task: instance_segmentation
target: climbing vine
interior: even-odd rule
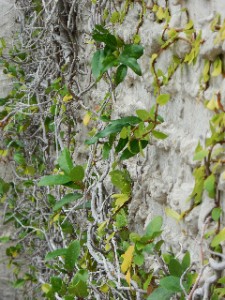
[[[154,217],[140,234],[132,231],[129,216],[129,205],[132,201],[135,182],[126,163],[138,156],[145,158],[148,150],[158,141],[167,139],[168,135],[161,130],[164,122],[163,108],[170,105],[174,97],[165,90],[178,70],[191,67],[201,60],[199,54],[204,42],[201,31],[197,30],[186,9],[181,10],[188,20],[182,28],[170,28],[171,11],[167,0],[163,6],[154,1],[149,5],[143,1],[127,0],[117,5],[112,1],[56,1],[52,2],[19,0],[17,5],[23,16],[20,20],[21,32],[7,55],[5,41],[1,39],[1,62],[5,74],[12,78],[12,90],[5,98],[1,98],[0,124],[2,135],[1,162],[10,166],[13,180],[0,180],[1,203],[5,206],[4,223],[14,226],[12,237],[2,235],[0,242],[13,243],[5,251],[15,276],[14,287],[23,290],[25,299],[121,299],[165,300],[170,299],[222,299],[225,294],[223,271],[225,267],[225,259],[222,248],[225,237],[220,182],[224,177],[225,110],[220,91],[215,91],[210,99],[206,100],[204,94],[212,83],[212,78],[224,75],[223,56],[219,54],[211,60],[205,59],[199,81],[199,98],[212,114],[210,122],[210,135],[196,146],[193,158],[196,163],[193,173],[195,184],[188,200],[191,204],[187,211],[176,211],[167,206],[166,214],[182,223],[194,208],[204,202],[206,194],[215,205],[206,217],[200,242],[201,254],[197,265],[193,262],[189,250],[179,253],[169,248],[164,235],[163,216]],[[155,23],[163,25],[161,34],[158,38],[158,50],[149,57],[149,81],[152,88],[151,96],[154,101],[149,109],[137,109],[131,116],[115,117],[114,107],[118,99],[118,89],[124,85],[129,74],[142,77],[141,62],[145,52],[139,33],[149,12],[153,15]],[[117,29],[124,24],[128,15],[137,9],[137,24],[128,40],[123,39]],[[225,25],[217,14],[211,25],[211,30],[217,33],[215,43],[224,41]],[[171,50],[181,42],[187,46],[182,58]],[[169,52],[170,61],[162,70],[159,63],[164,52]],[[92,98],[97,87],[105,93],[100,102]],[[208,278],[203,277],[206,267],[214,274]],[[87,6],[90,13],[86,15],[81,12]],[[81,22],[87,24],[83,30],[78,26]]]

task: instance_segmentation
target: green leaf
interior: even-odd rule
[[[150,222],[146,228],[145,233],[145,235],[149,237],[149,238],[153,238],[157,236],[161,233],[161,229],[163,222],[163,220],[161,216],[158,216],[156,217]]]
[[[175,293],[169,291],[165,289],[160,287],[155,290],[151,294],[147,299],[148,300],[170,300],[172,295]]]
[[[81,198],[82,198],[82,194],[76,193],[71,193],[66,195],[63,198],[55,204],[53,208],[53,211],[56,211],[61,208],[65,205],[72,203],[72,202]]]
[[[102,72],[103,68],[103,64],[102,64],[105,57],[104,50],[97,50],[94,54],[92,59],[91,66],[93,75],[95,79],[99,78],[103,73]]]
[[[75,264],[80,254],[80,242],[78,240],[74,240],[69,246],[66,253],[65,258],[65,263],[64,267],[69,271],[73,271]]]
[[[71,181],[71,179],[70,177],[66,175],[62,175],[58,174],[59,175],[51,175],[42,177],[38,184],[38,186],[47,186],[58,185],[62,185]]]
[[[200,203],[202,199],[203,189],[204,185],[205,173],[205,166],[201,166],[201,167],[195,169],[193,173],[193,174],[195,178],[195,185],[193,190],[191,194],[188,199],[189,200],[193,198],[195,203],[196,204]]]
[[[137,110],[136,113],[139,118],[143,121],[145,121],[149,119],[150,117],[150,115],[148,111],[144,110]]]
[[[48,252],[45,257],[45,261],[48,261],[54,259],[59,256],[65,256],[65,255],[67,251],[67,249],[63,248],[59,249],[58,249],[51,252]]]
[[[183,275],[183,270],[182,266],[179,262],[179,261],[173,258],[173,259],[170,260],[168,267],[170,274],[170,275],[178,277],[181,277],[182,273]]]
[[[145,259],[143,254],[141,253],[139,254],[135,253],[134,258],[133,260],[136,265],[140,267],[141,266],[144,264]]]
[[[118,59],[113,55],[107,55],[103,61],[102,64],[103,66],[102,73],[106,72],[107,70],[114,66],[118,65]]]
[[[143,46],[135,44],[129,44],[131,45],[126,45],[125,44],[124,49],[121,55],[121,56],[125,57],[125,60],[127,57],[131,57],[137,59],[138,59],[143,55],[144,51],[144,50]]]
[[[209,151],[205,149],[206,150],[202,150],[200,151],[195,153],[194,156],[193,160],[201,160],[207,156],[208,156]]]
[[[167,290],[175,293],[177,292],[181,292],[182,290],[180,286],[180,278],[178,277],[172,276],[168,276],[163,278],[160,280],[160,286]]]
[[[162,94],[158,96],[156,100],[156,104],[157,103],[161,106],[166,105],[164,104],[168,104],[167,103],[170,99],[170,95],[168,94]]]
[[[127,170],[122,171],[118,170],[114,170],[109,173],[111,177],[111,180],[114,186],[119,189],[122,193],[123,194],[130,194],[131,188],[131,180],[129,174]]]
[[[115,120],[113,120],[111,121],[111,125],[110,123],[103,131],[101,131],[94,136],[94,137],[89,140],[88,139],[85,143],[89,145],[93,144],[98,141],[99,138],[103,138],[108,136],[112,134],[119,133],[123,128],[131,125],[135,125],[141,122],[141,121],[142,120],[137,117],[133,116],[130,116]]]
[[[123,139],[125,138],[120,138],[117,145],[115,149],[116,153],[118,153],[122,150],[123,150],[125,146],[126,146],[128,142],[128,138]]]
[[[219,220],[222,212],[222,209],[219,207],[217,207],[213,209],[211,215],[212,215],[212,219],[216,222]]]
[[[182,263],[181,263],[183,270],[183,272],[189,268],[191,263],[191,259],[189,251],[187,251],[184,256],[182,260]]]
[[[216,179],[214,174],[211,174],[204,182],[204,187],[207,191],[210,198],[214,198],[215,196],[215,183]]]
[[[212,248],[213,247],[217,247],[221,242],[225,241],[225,228],[223,228],[213,239],[211,243]]]
[[[136,154],[132,152],[131,152],[127,147],[122,153],[120,157],[121,162],[123,160],[124,160],[128,159],[136,155]]]
[[[19,152],[15,153],[13,157],[15,162],[20,165],[25,165],[26,163],[26,161],[23,154]]]
[[[128,57],[120,56],[119,59],[120,62],[125,65],[131,68],[137,75],[141,76],[142,74],[141,68],[140,68],[139,64],[138,64],[136,59],[132,57]]]
[[[113,50],[116,50],[117,48],[117,40],[115,36],[109,33],[105,34],[95,32],[92,36],[94,40],[98,42],[102,42],[106,44],[107,46]]]
[[[69,175],[72,181],[82,181],[84,177],[85,173],[84,172],[84,168],[82,166],[78,165],[74,167],[71,171]]]
[[[108,159],[109,158],[109,154],[112,147],[109,143],[105,143],[103,147],[102,154],[103,159]]]
[[[71,158],[69,150],[66,148],[64,148],[64,149],[59,157],[58,162],[59,165],[61,169],[62,170],[66,173],[69,174],[71,171],[73,167],[73,162]]]
[[[127,74],[127,66],[123,64],[121,64],[117,69],[115,77],[115,81],[116,85],[118,85],[123,81]]]
[[[75,296],[79,297],[83,299],[85,296],[85,298],[88,297],[89,293],[88,292],[88,288],[87,283],[81,280],[80,280],[74,285],[70,285],[68,289],[70,293],[71,293]]]
[[[59,277],[53,276],[53,278],[52,276],[50,280],[52,287],[52,288],[55,292],[59,292],[61,290],[62,286],[62,279]]]
[[[152,133],[153,136],[158,139],[165,139],[169,136],[168,135],[164,133],[159,131],[153,130]]]

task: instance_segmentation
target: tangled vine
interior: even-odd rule
[[[219,183],[224,177],[225,110],[220,91],[216,92],[210,100],[204,100],[204,93],[209,87],[213,77],[224,76],[222,53],[211,59],[205,59],[199,86],[199,97],[213,114],[210,124],[211,135],[206,139],[203,146],[199,141],[194,154],[194,160],[199,162],[194,170],[195,185],[189,199],[191,206],[187,211],[178,212],[168,208],[167,213],[179,222],[185,222],[185,218],[194,208],[202,203],[206,193],[215,205],[206,218],[200,243],[201,255],[198,266],[194,264],[188,251],[182,254],[165,251],[167,241],[163,239],[163,220],[161,216],[153,218],[141,234],[131,231],[129,220],[129,205],[132,201],[134,181],[124,161],[140,156],[146,158],[148,150],[155,141],[164,140],[169,136],[161,130],[164,120],[160,109],[169,104],[173,96],[164,91],[178,69],[185,66],[191,68],[199,59],[199,50],[205,42],[189,16],[187,9],[182,9],[188,20],[183,28],[170,27],[171,14],[168,0],[162,6],[155,1],[118,1],[96,0],[88,1],[66,0],[51,1],[43,0],[17,0],[17,7],[20,31],[14,41],[14,46],[5,55],[5,41],[1,39],[1,54],[4,73],[13,78],[13,87],[7,97],[0,99],[1,154],[1,161],[11,167],[12,181],[0,180],[1,201],[5,206],[4,222],[14,226],[12,237],[2,236],[0,242],[13,242],[6,252],[15,275],[14,288],[22,288],[24,299],[106,299],[164,300],[169,299],[222,299],[225,295],[224,279],[225,258],[221,244],[225,239],[225,229],[220,227],[224,224]],[[127,74],[131,73],[141,77],[142,73],[140,63],[145,51],[139,33],[147,14],[152,14],[155,22],[162,25],[162,31],[158,39],[158,50],[150,56],[150,77],[152,81],[152,96],[155,102],[149,110],[139,109],[132,115],[114,118],[113,109],[118,97],[117,90],[126,80]],[[122,25],[131,11],[136,12],[137,20],[134,35],[125,40],[117,32],[117,26]],[[173,54],[165,72],[159,68],[158,63],[163,54],[181,42],[186,45],[186,53],[181,57]],[[211,30],[217,33],[215,43],[222,43],[225,38],[225,24],[217,14],[211,25]],[[99,104],[93,97],[92,91],[99,87],[105,92],[102,100]],[[147,268],[146,258],[150,258],[157,267]],[[212,274],[207,279],[203,275],[207,267]]]

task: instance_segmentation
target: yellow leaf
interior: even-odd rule
[[[215,77],[220,75],[222,72],[222,62],[220,58],[218,57],[217,57],[214,62],[213,65],[213,71],[211,75]]]
[[[219,106],[217,101],[214,96],[212,98],[208,103],[206,107],[210,110],[220,109],[219,108]]]
[[[12,251],[11,254],[13,258],[16,258],[17,257],[19,253],[15,250],[16,251]]]
[[[0,152],[0,156],[5,157],[8,155],[8,150],[5,150],[1,149]]]
[[[158,11],[157,11],[156,15],[159,20],[163,20],[161,19],[165,18],[165,14],[162,7],[159,7]]]
[[[112,195],[112,198],[116,198],[116,203],[115,201],[116,208],[115,206],[114,212],[115,212],[120,208],[129,200],[130,196],[127,194],[116,194]]]
[[[123,259],[124,259],[122,264],[121,267],[121,271],[124,273],[126,273],[131,266],[133,258],[134,249],[134,245],[130,245],[132,246],[129,246],[125,253],[122,255]]]
[[[83,123],[86,127],[89,123],[91,118],[91,113],[89,112],[87,112],[84,117],[83,119]]]
[[[180,221],[182,219],[182,215],[179,214],[175,211],[167,207],[166,209],[165,207],[165,212],[167,216],[171,217],[178,221]]]
[[[63,98],[63,102],[68,102],[73,99],[73,96],[69,94],[65,95]]]
[[[45,283],[46,284],[42,284],[41,288],[44,293],[46,294],[51,290],[51,286],[50,285]]]
[[[50,222],[51,225],[59,220],[60,214],[61,213],[59,213],[55,215]]]
[[[125,277],[126,280],[129,286],[130,286],[131,278],[131,274],[130,269],[129,269],[126,274]]]
[[[106,284],[104,284],[104,285],[100,287],[101,292],[106,293],[109,291],[109,286]]]

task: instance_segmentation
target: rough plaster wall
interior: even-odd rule
[[[19,292],[13,289],[11,285],[12,277],[11,271],[7,265],[7,258],[5,252],[6,246],[0,243],[0,300],[14,300],[19,299]],[[10,46],[13,31],[15,28],[15,21],[14,14],[15,16],[14,5],[14,0],[0,0],[0,37],[5,39]],[[0,67],[0,98],[5,97],[10,90],[11,86],[11,81],[7,76],[2,73],[2,69]],[[11,176],[11,172],[9,166],[2,162],[0,162],[0,177],[7,181]],[[7,225],[2,225],[2,212],[4,208],[2,204],[0,204],[0,236],[5,235],[11,235],[11,228]],[[1,141],[3,137],[0,128],[0,149],[1,147]]]
[[[171,94],[171,102],[160,110],[160,114],[164,117],[165,121],[161,128],[170,136],[165,140],[156,142],[148,148],[147,159],[132,159],[126,162],[135,182],[133,199],[129,209],[131,226],[140,232],[155,215],[163,215],[165,231],[164,238],[173,248],[175,252],[180,252],[180,242],[184,250],[190,250],[194,260],[199,261],[199,246],[197,241],[202,233],[204,219],[213,207],[213,201],[204,196],[204,202],[193,210],[184,222],[179,223],[165,214],[165,207],[169,207],[178,212],[186,211],[191,205],[186,200],[192,191],[194,184],[192,173],[196,163],[192,160],[195,149],[199,140],[203,142],[209,132],[209,120],[212,115],[204,106],[202,98],[210,99],[214,92],[221,90],[223,100],[225,96],[225,79],[217,78],[212,81],[212,87],[207,90],[204,95],[199,95],[199,81],[203,66],[203,58],[214,59],[216,55],[221,54],[225,49],[225,45],[214,45],[215,34],[210,31],[210,23],[219,11],[222,21],[225,16],[225,2],[220,0],[193,0],[185,1],[171,0],[169,3],[172,16],[170,23],[171,27],[182,28],[187,22],[187,15],[181,10],[186,6],[197,30],[202,30],[202,37],[205,41],[201,48],[200,59],[194,66],[180,68],[172,79],[162,92]],[[124,84],[120,85],[117,90],[116,101],[114,108],[114,118],[126,115],[132,115],[136,109],[149,109],[155,102],[152,85],[152,78],[149,65],[150,55],[156,52],[160,48],[157,41],[163,30],[163,24],[155,23],[153,14],[147,12],[139,33],[145,49],[145,55],[140,59],[144,77],[139,77],[130,71]],[[118,30],[119,34],[125,41],[130,42],[129,38],[135,34],[140,7],[137,3],[135,8],[130,11],[124,23]],[[161,56],[157,66],[165,70],[169,63],[171,54],[175,53],[182,58],[189,49],[187,43],[181,41],[177,46]],[[100,84],[99,89],[93,92],[93,99],[100,99]],[[165,1],[158,1],[159,4],[165,5]]]

